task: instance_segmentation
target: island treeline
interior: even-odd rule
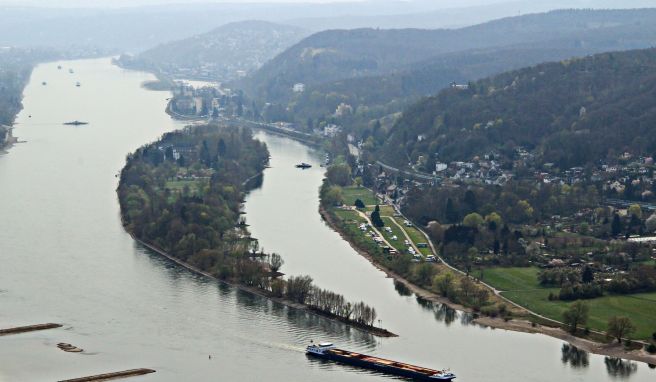
[[[320,314],[363,327],[379,335],[393,335],[383,329],[372,327],[377,316],[375,309],[362,302],[350,303],[341,295],[316,287],[309,276],[293,276],[285,280],[279,270],[284,263],[280,254],[263,254],[256,239],[251,237],[244,220],[239,217],[246,186],[268,165],[269,153],[265,144],[253,138],[251,130],[244,127],[217,125],[189,126],[183,130],[165,134],[159,141],[142,147],[127,157],[127,163],[121,172],[118,192],[122,218],[126,230],[140,240],[197,269],[220,279],[256,289],[265,295],[302,305]]]
[[[224,257],[231,258],[247,252],[252,243],[248,234],[238,223],[241,203],[244,191],[242,182],[263,170],[268,161],[268,152],[264,144],[252,138],[251,130],[214,126],[189,127],[182,131],[165,134],[160,141],[141,148],[127,158],[127,163],[121,173],[118,191],[123,221],[127,230],[141,240],[152,244],[180,259],[204,270],[225,274],[227,266]]]

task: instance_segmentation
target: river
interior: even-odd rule
[[[172,381],[301,381],[379,381],[391,378],[358,369],[307,359],[302,348],[311,340],[330,340],[344,347],[437,368],[450,367],[462,381],[613,381],[622,378],[637,382],[654,380],[656,373],[645,365],[630,362],[608,369],[602,356],[588,355],[588,366],[563,361],[562,342],[545,336],[488,329],[469,324],[466,316],[450,310],[419,303],[358,254],[320,219],[318,212],[318,190],[322,177],[320,153],[293,140],[258,131],[257,138],[266,142],[271,153],[271,168],[265,171],[262,185],[248,196],[244,209],[252,232],[265,250],[281,252],[286,262],[282,270],[287,274],[311,274],[317,284],[377,307],[383,326],[401,336],[382,340],[331,321],[293,310],[200,277],[138,246],[121,226],[115,188],[126,154],[163,133],[181,127],[164,113],[168,93],[144,90],[140,83],[154,78],[148,74],[114,67],[107,58],[38,65],[24,93],[24,109],[18,117],[15,135],[27,142],[16,145],[0,158],[0,254],[0,327],[49,322],[63,323],[65,328],[0,337],[0,381],[49,381],[139,367],[155,368],[157,373],[133,380]],[[65,353],[56,348],[57,342],[69,342],[86,350],[80,354]],[[91,122],[85,126],[63,126],[62,122],[76,119]],[[292,166],[303,160],[316,166],[303,172]]]

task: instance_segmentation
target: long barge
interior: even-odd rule
[[[447,370],[436,370],[372,356],[336,348],[332,343],[321,343],[317,345],[313,343],[306,348],[306,354],[316,357],[329,360],[373,370],[388,374],[410,378],[422,381],[451,381],[456,378],[455,374]]]

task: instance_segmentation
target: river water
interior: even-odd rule
[[[654,381],[656,373],[643,364],[627,363],[608,369],[603,357],[589,355],[587,366],[563,361],[562,342],[548,337],[481,328],[468,323],[467,316],[446,309],[419,303],[348,246],[318,215],[318,190],[322,177],[320,153],[290,139],[257,132],[257,137],[266,142],[272,155],[271,168],[265,171],[262,186],[249,195],[244,209],[253,234],[267,251],[280,252],[287,261],[282,270],[288,274],[310,274],[318,285],[344,294],[350,300],[363,300],[377,308],[383,325],[401,337],[381,340],[338,323],[296,311],[200,277],[140,247],[122,230],[115,191],[118,173],[128,153],[166,132],[182,126],[163,113],[168,93],[144,90],[139,84],[153,78],[148,74],[113,67],[108,59],[43,64],[36,68],[24,94],[24,110],[20,113],[15,133],[22,141],[0,159],[0,327],[49,322],[63,323],[65,328],[0,337],[0,381],[49,381],[139,367],[155,368],[158,373],[133,379],[159,381],[303,381],[372,381],[392,378],[365,371],[306,358],[302,348],[311,340],[330,340],[344,347],[437,368],[450,367],[462,381],[613,381],[622,378],[632,381]],[[64,353],[56,348],[57,342],[68,342],[85,349],[83,354]],[[62,122],[76,119],[91,122],[84,127],[64,126]],[[292,167],[302,160],[316,165],[305,172]]]

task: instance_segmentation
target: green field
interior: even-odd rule
[[[340,219],[347,222],[353,220],[357,222],[359,224],[367,221],[365,219],[358,214],[358,213],[354,211],[338,209],[333,210],[336,216]]]
[[[522,290],[533,289],[545,289],[540,286],[537,277],[540,269],[536,267],[527,267],[521,268],[517,267],[515,268],[487,268],[482,271],[478,271],[475,274],[476,277],[502,291]],[[481,272],[483,273],[482,278],[480,272]]]
[[[405,237],[399,228],[390,221],[392,218],[383,216],[385,217],[382,218],[386,226],[390,227],[392,230],[391,234],[384,230],[384,227],[381,231],[383,235],[389,243],[393,245],[400,253],[405,253],[408,247],[403,244]],[[395,235],[397,236],[397,240],[390,239]]]
[[[362,187],[357,187],[353,186],[351,187],[342,187],[342,195],[344,200],[344,204],[351,206],[353,206],[356,199],[362,200],[365,205],[374,205],[380,203],[370,189]]]
[[[395,221],[406,231],[412,242],[416,244],[421,243],[428,243],[428,239],[414,226],[408,227],[404,225],[404,219],[399,217],[394,217]],[[425,256],[433,254],[429,246],[426,248],[419,248],[420,252]]]
[[[173,192],[182,193],[185,187],[188,187],[191,194],[200,194],[203,188],[210,183],[206,180],[170,180],[165,183],[165,188]]]
[[[474,274],[485,282],[502,291],[503,296],[537,313],[558,321],[562,321],[562,315],[572,302],[556,301],[549,301],[548,297],[550,293],[558,294],[559,288],[547,288],[540,286],[537,280],[538,268],[494,268],[484,269],[482,279],[479,271]],[[605,331],[608,319],[613,316],[628,316],[636,326],[637,330],[633,337],[639,339],[648,339],[656,329],[656,292],[630,295],[610,295],[585,301],[590,307],[589,327],[596,330]]]

